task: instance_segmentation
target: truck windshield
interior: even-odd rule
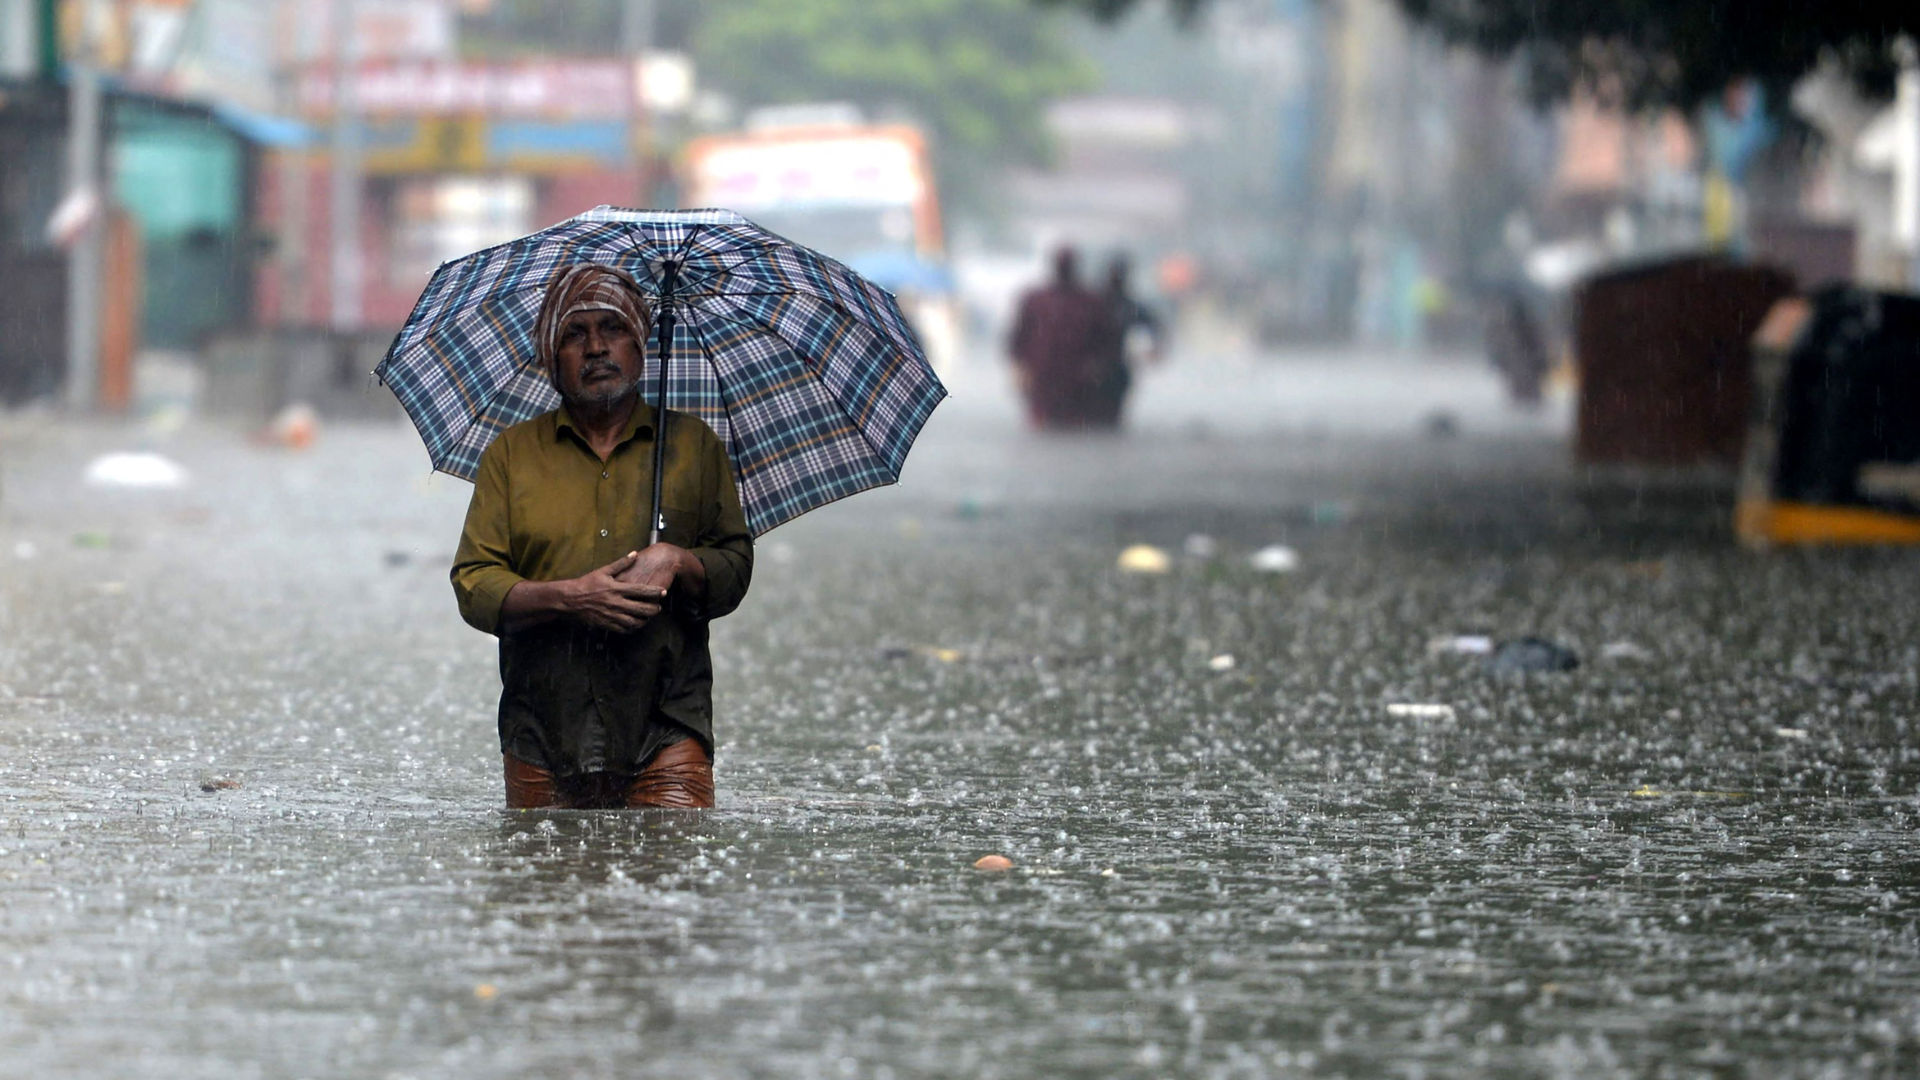
[[[916,249],[912,213],[905,207],[891,206],[815,204],[762,209],[746,212],[746,216],[763,227],[788,239],[836,259],[850,260],[885,252],[912,255]]]

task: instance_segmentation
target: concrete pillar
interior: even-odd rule
[[[102,98],[99,76],[93,65],[91,34],[84,30],[75,55],[66,66],[69,80],[68,188],[92,201],[91,219],[84,225],[69,251],[67,281],[66,405],[75,411],[89,411],[96,405],[101,334],[101,281],[105,252],[105,197],[101,180]]]

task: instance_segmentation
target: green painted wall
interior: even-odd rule
[[[130,101],[116,109],[111,165],[114,196],[139,223],[144,251],[143,341],[150,348],[193,348],[211,331],[241,323],[250,315],[250,273],[246,258],[247,173],[245,144],[232,131],[210,120],[167,113]]]

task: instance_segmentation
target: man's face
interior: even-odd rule
[[[644,373],[643,350],[624,320],[613,311],[591,310],[571,314],[562,325],[555,361],[555,385],[566,403],[608,408],[635,391]]]

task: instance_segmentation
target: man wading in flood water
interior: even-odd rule
[[[472,627],[499,636],[502,691],[498,719],[509,808],[709,807],[713,805],[711,670],[707,623],[736,609],[750,584],[753,547],[724,448],[712,430],[691,414],[669,413],[661,542],[643,547],[649,532],[654,411],[638,394],[652,317],[632,278],[613,268],[578,263],[559,270],[549,282],[533,334],[538,357],[563,400],[562,407],[508,428],[484,451],[451,577],[462,616]]]

